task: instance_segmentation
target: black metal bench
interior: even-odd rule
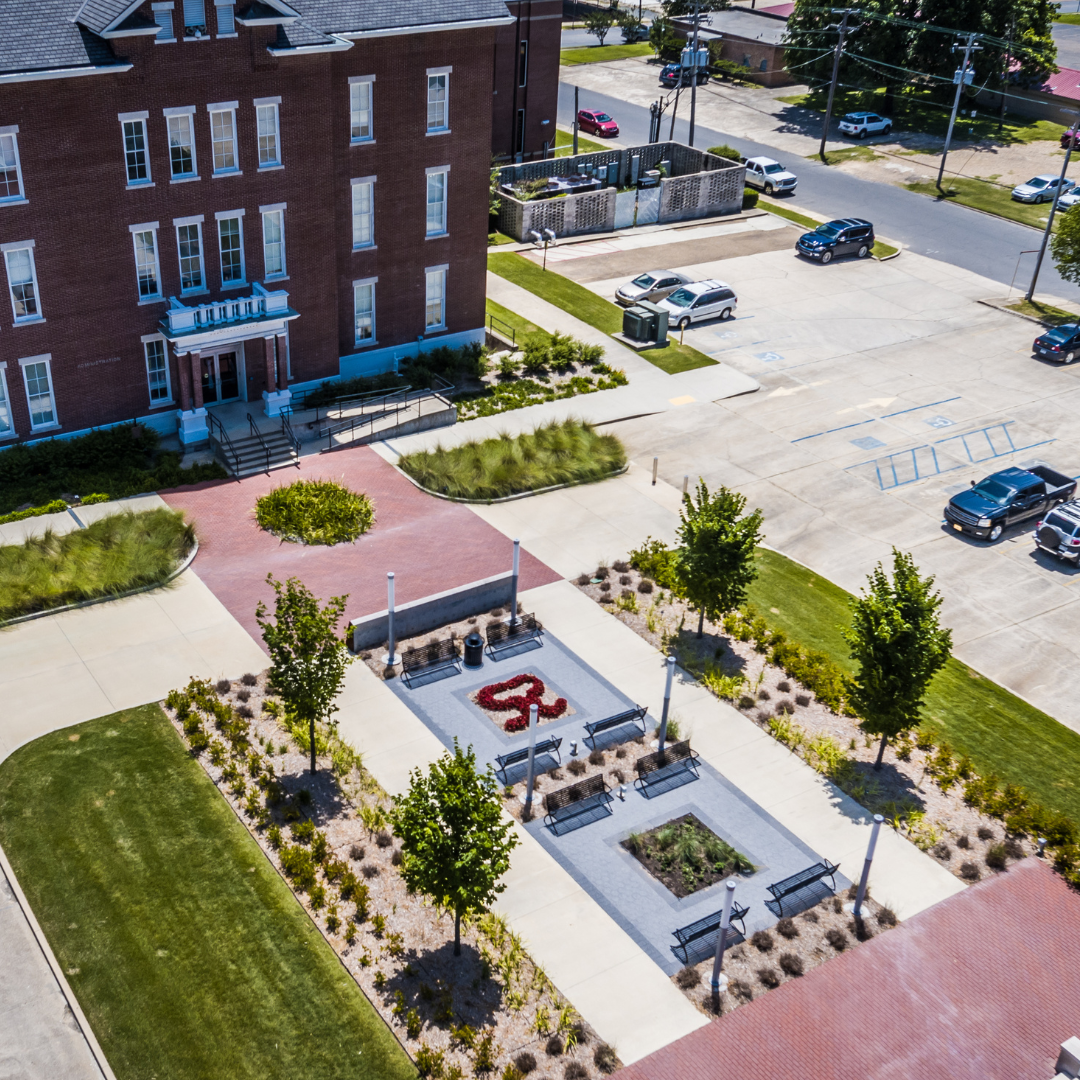
[[[498,651],[509,648],[528,640],[540,640],[543,630],[542,626],[533,614],[521,614],[514,623],[504,622],[489,623],[485,630],[487,646],[493,657]]]
[[[709,936],[718,934],[722,917],[722,911],[718,911],[696,921],[688,926],[673,931],[673,935],[685,952],[691,944]],[[748,906],[741,906],[733,904],[730,917],[730,923],[740,923],[742,927],[737,927],[742,937],[746,938],[745,917],[748,911]]]
[[[780,914],[783,913],[782,900],[827,877],[832,879],[831,887],[835,892],[835,874],[838,869],[838,864],[832,864],[824,860],[767,887],[778,907]]]
[[[600,772],[582,780],[547,793],[544,797],[545,825],[552,824],[574,817],[591,809],[602,802],[611,801],[608,786]]]
[[[458,671],[460,658],[456,639],[448,638],[405,650],[402,654],[403,677],[408,681],[412,675],[427,671],[432,671],[452,666]]]
[[[695,770],[700,761],[699,756],[691,749],[689,739],[670,744],[662,750],[658,750],[638,758],[635,763],[637,777],[634,782],[644,791],[650,785],[668,777],[675,772],[685,769]]]
[[[645,707],[634,707],[634,708],[598,721],[584,724],[589,738],[593,743],[595,749],[595,736],[604,731],[627,724],[641,722],[643,735],[646,729],[644,721],[647,711]]]
[[[495,759],[499,766],[498,770],[506,779],[506,769],[511,766],[527,760],[529,755],[529,750],[527,746],[502,755],[498,755]],[[545,753],[554,753],[561,763],[560,745],[561,747],[562,737],[552,737],[536,744],[534,751],[535,756]]]

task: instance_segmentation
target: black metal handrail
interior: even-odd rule
[[[392,415],[395,416],[408,407],[409,387],[389,394],[385,394],[380,398],[364,403],[363,408],[374,406],[373,411],[349,418],[347,422],[328,427],[326,433],[328,441],[327,450],[333,449],[333,437],[348,432],[350,443],[356,439],[358,430],[362,434],[365,427],[372,432],[375,420],[380,420]]]
[[[218,443],[223,449],[227,447],[228,453],[232,459],[235,477],[239,482],[239,456],[237,452],[219,419],[211,411],[207,411],[207,422],[210,436],[212,440],[216,439]]]
[[[298,469],[300,466],[300,460],[301,446],[300,441],[294,433],[289,420],[289,414],[283,409],[281,413],[281,426],[282,432],[288,440],[296,456],[296,463]]]
[[[289,409],[290,413],[303,410],[306,405],[307,398],[323,390],[323,385],[292,392],[290,405],[282,407]],[[339,398],[333,399],[328,405],[315,407],[316,409],[323,408],[332,408],[342,401],[368,396],[384,394],[388,392],[385,387],[358,394],[343,395]]]
[[[266,468],[268,474],[270,470],[271,451],[261,432],[255,423],[251,414],[247,412],[246,417],[249,423],[249,427],[252,435],[257,438],[265,454]]]
[[[495,333],[494,323],[498,323],[507,329],[497,331],[504,337],[509,337],[514,348],[516,348],[516,330],[509,324],[495,316],[489,313],[488,316],[488,325],[490,332]]]

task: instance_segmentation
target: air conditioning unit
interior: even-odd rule
[[[654,339],[655,314],[640,305],[636,305],[624,310],[623,327],[623,335],[631,340],[644,342]]]
[[[649,340],[655,341],[658,346],[664,346],[667,341],[669,314],[668,310],[648,301],[641,301],[637,306],[652,316],[652,321]]]

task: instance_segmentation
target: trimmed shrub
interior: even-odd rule
[[[594,1063],[601,1073],[609,1075],[615,1072],[618,1067],[618,1059],[615,1050],[609,1045],[605,1043],[601,1043],[595,1048],[593,1056]]]
[[[336,482],[321,480],[298,480],[289,485],[277,488],[256,501],[256,520],[260,527],[286,541],[308,544],[329,545],[353,541],[370,529],[374,521],[374,507],[366,495],[352,492]]]
[[[785,938],[790,940],[799,936],[799,930],[797,924],[789,917],[782,917],[777,923],[775,928],[778,933]]]
[[[675,977],[676,984],[683,990],[690,990],[700,985],[701,979],[701,975],[697,968],[692,965],[686,965],[679,971]]]
[[[772,989],[776,987],[780,984],[781,980],[779,975],[775,968],[769,967],[765,967],[757,971],[758,980],[768,989]]]
[[[743,211],[757,206],[759,199],[759,194],[756,189],[748,187],[744,187],[742,206]]]
[[[987,866],[995,870],[1004,870],[1007,865],[1007,859],[1004,844],[998,843],[988,848],[985,855],[984,860]]]
[[[768,930],[759,930],[752,935],[750,941],[753,946],[758,950],[763,953],[771,952],[774,947],[775,943],[774,939]]]
[[[780,954],[779,963],[781,969],[788,975],[792,977],[796,977],[801,976],[804,972],[804,964],[802,959],[795,953],[788,952]]]
[[[537,1062],[535,1056],[530,1052],[524,1051],[516,1055],[513,1061],[515,1066],[522,1075],[527,1075],[537,1068]]]
[[[825,937],[829,944],[838,952],[842,952],[847,947],[849,940],[844,931],[837,929],[831,929],[826,932]]]

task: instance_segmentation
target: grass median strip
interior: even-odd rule
[[[406,1080],[417,1075],[405,1053],[197,762],[190,757],[159,707],[149,704],[53,733],[24,746],[0,765],[0,838],[30,903],[117,1076],[200,1080],[204,1077],[259,1080],[302,1076],[314,1080]]]
[[[488,270],[524,288],[595,328],[610,335],[621,331],[623,313],[621,309],[583,286],[552,271],[546,271],[518,253],[500,253],[488,255]],[[671,338],[667,348],[643,350],[637,354],[670,374],[716,364],[715,360]]]
[[[1038,319],[1048,326],[1057,326],[1063,324],[1080,322],[1080,315],[1066,311],[1057,307],[1031,300],[1022,299],[1016,302],[1003,305],[1009,310]]]
[[[945,195],[941,193],[933,181],[924,181],[905,184],[907,189],[940,200],[946,200],[1044,230],[1049,213],[1049,204],[1032,204],[1019,202],[1011,198],[1012,189],[989,181],[957,177],[950,177],[944,183]]]
[[[957,753],[969,756],[979,773],[997,775],[1007,782],[1022,785],[1042,804],[1080,821],[1080,735],[953,657],[932,683],[925,712],[928,726]],[[850,593],[777,552],[759,548],[757,559],[759,575],[750,590],[750,601],[771,625],[806,647],[819,649],[850,674],[854,670],[840,628],[850,624]]]
[[[569,66],[619,60],[653,55],[655,50],[648,42],[641,42],[596,46],[591,46],[562,50],[560,54],[560,64]]]
[[[573,139],[572,132],[566,131],[560,128],[556,130],[555,156],[567,156],[572,153],[573,145]],[[611,148],[599,142],[583,137],[579,131],[578,146],[578,153],[587,153],[602,152]]]

